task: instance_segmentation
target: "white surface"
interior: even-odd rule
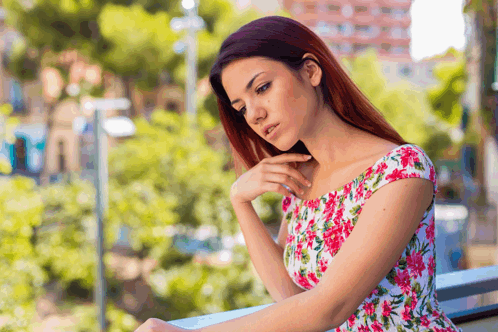
[[[133,122],[129,118],[125,117],[112,117],[114,118],[105,119],[103,126],[104,129],[107,134],[112,137],[122,137],[131,136],[135,134],[136,128]]]

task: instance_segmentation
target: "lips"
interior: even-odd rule
[[[276,125],[272,125],[268,127],[265,131],[266,137],[269,138],[272,136],[277,129],[279,124],[274,124]],[[269,128],[270,129],[273,128],[272,131],[268,133]]]

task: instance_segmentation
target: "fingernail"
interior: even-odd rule
[[[306,182],[308,187],[311,187],[311,182],[308,181]]]
[[[312,158],[312,157],[313,156],[309,155],[307,156],[306,157],[307,161],[308,160]]]

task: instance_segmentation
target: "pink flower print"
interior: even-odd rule
[[[319,279],[317,277],[315,273],[311,272],[309,272],[308,275],[308,279],[312,281],[316,284],[320,283],[319,282]]]
[[[306,246],[307,248],[311,248],[313,243],[316,236],[316,233],[311,231],[307,231],[306,233],[307,237]]]
[[[424,223],[420,222],[417,229],[416,228],[415,234],[418,234],[420,230],[423,225],[423,224]]]
[[[411,298],[411,309],[414,310],[418,302],[418,300],[417,295],[415,291],[412,291]]]
[[[427,327],[429,327],[430,323],[430,322],[427,317],[428,316],[423,315],[425,316],[420,317],[421,322],[422,326]]]
[[[366,173],[365,175],[365,179],[367,179],[372,175],[373,171],[373,167],[372,166],[368,168]]]
[[[353,327],[355,323],[356,319],[356,317],[354,313],[353,315],[351,315],[348,319],[348,321],[349,327]]]
[[[428,267],[428,271],[430,276],[433,276],[434,274],[435,265],[435,261],[433,256],[430,256],[429,258]]]
[[[336,201],[335,197],[331,199],[329,195],[329,200],[326,201],[324,211],[323,213],[326,215],[326,220],[329,220],[332,216],[335,211],[336,205]]]
[[[370,198],[372,194],[372,190],[368,190],[365,195],[365,200]]]
[[[428,226],[426,229],[426,239],[428,239],[431,245],[432,244],[434,243],[435,235],[435,228],[434,217],[432,217]]]
[[[307,204],[308,208],[309,208],[313,211],[319,207],[320,203],[320,198],[316,198],[316,199],[308,201]]]
[[[294,210],[294,214],[293,217],[296,218],[298,217],[299,211],[299,206],[296,206]]]
[[[355,200],[359,200],[361,197],[363,193],[364,189],[364,184],[365,183],[361,182],[358,187],[357,186],[355,197],[354,195]]]
[[[295,237],[294,235],[290,234],[289,234],[286,239],[286,245],[292,244],[293,240],[294,242]]]
[[[379,164],[376,171],[375,170],[375,174],[384,173],[384,172],[388,167],[388,165],[384,162],[383,162]]]
[[[341,222],[343,216],[344,210],[345,208],[343,204],[340,209],[337,212],[335,217],[333,221],[337,224]]]
[[[411,285],[410,278],[409,274],[407,270],[405,270],[397,273],[397,274],[394,278],[395,281],[399,288],[401,289],[402,293],[407,295],[410,294],[411,290]]]
[[[295,251],[295,255],[296,259],[301,260],[302,258],[302,252],[303,242],[299,241],[297,244],[296,250]]]
[[[307,289],[309,289],[313,288],[313,287],[305,277],[301,276],[302,275],[297,272],[294,272],[294,276],[297,283],[303,287]]]
[[[386,176],[385,178],[389,183],[398,179],[402,179],[406,177],[406,173],[405,175],[406,169],[401,169],[403,170],[398,169],[394,169],[391,173]]]
[[[433,185],[436,186],[436,182],[435,175],[436,173],[433,166],[431,166],[430,169],[430,176],[429,176],[431,181],[435,184]]]
[[[366,302],[363,307],[363,308],[365,311],[366,315],[370,316],[373,315],[374,311],[374,307],[373,303],[369,302]]]
[[[333,257],[338,252],[344,241],[342,237],[340,236],[339,236],[332,239],[326,240],[325,243],[327,247],[326,251],[327,250]]]
[[[409,165],[412,167],[414,166],[414,162],[420,162],[417,151],[416,151],[412,148],[406,147],[400,149],[401,155],[401,163],[404,169],[405,168]]]
[[[411,310],[410,306],[406,305],[405,305],[403,310],[402,313],[402,319],[405,321],[411,320],[412,318],[410,311]]]
[[[295,230],[295,231],[297,234],[300,230],[302,226],[301,220],[299,220],[296,225]]]
[[[344,226],[343,230],[345,238],[348,238],[354,227],[352,224],[351,220],[349,220],[342,225]]]
[[[312,249],[313,244],[314,240],[314,237],[311,237],[307,239],[306,242],[306,248],[308,249]]]
[[[374,332],[380,332],[384,331],[383,328],[382,324],[378,321],[377,320],[375,321],[370,325],[373,329]]]
[[[411,255],[407,256],[407,264],[410,271],[410,276],[414,277],[421,276],[426,267],[425,266],[422,255],[414,250],[411,254]]]
[[[315,221],[313,218],[308,224],[306,228],[308,232],[310,229],[311,231],[311,229],[315,223]]]
[[[435,310],[433,310],[432,315],[432,316],[436,318],[436,319],[440,317],[439,313]]]
[[[358,328],[358,332],[369,332],[371,331],[368,327],[364,325],[360,325]]]
[[[322,273],[324,273],[327,269],[329,262],[326,260],[322,258],[323,259],[319,260],[319,271]]]
[[[369,294],[368,298],[372,297],[374,295],[378,294],[378,292],[377,288],[374,288],[370,294]]]
[[[339,250],[344,240],[342,236],[343,226],[342,224],[338,224],[331,227],[323,234],[324,242],[325,240],[325,245],[327,248],[326,250],[330,252],[333,255]]]
[[[326,230],[323,235],[324,238],[329,237],[330,237],[333,235],[337,236],[342,235],[343,231],[343,224],[341,223],[336,223],[331,227]]]
[[[328,196],[329,200],[328,198],[327,203],[328,201],[335,202],[337,199],[339,195],[338,195],[337,191],[335,191],[328,194]]]
[[[344,187],[344,195],[347,196],[348,196],[351,191],[353,183],[351,182],[347,184]]]
[[[390,316],[392,309],[392,308],[389,302],[387,300],[382,303],[382,315],[386,317]]]
[[[420,178],[421,176],[419,173],[413,172],[411,173],[407,176],[405,177],[415,177]]]
[[[284,213],[288,211],[287,210],[291,203],[291,198],[289,197],[285,197],[285,198],[282,203],[282,209]]]

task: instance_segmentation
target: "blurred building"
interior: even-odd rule
[[[39,184],[61,180],[63,174],[81,171],[91,173],[94,167],[93,156],[93,112],[86,112],[81,106],[83,99],[67,98],[54,104],[48,103],[44,95],[48,85],[52,88],[60,83],[62,89],[66,89],[68,82],[63,82],[62,78],[53,77],[53,72],[47,75],[40,71],[33,80],[21,82],[8,72],[10,57],[16,44],[22,37],[17,31],[5,24],[6,13],[0,4],[0,104],[9,103],[13,108],[12,116],[18,118],[20,123],[14,132],[16,139],[12,144],[5,142],[0,146],[0,154],[10,160],[14,174],[20,174],[35,179]],[[182,112],[184,108],[184,94],[181,88],[170,83],[167,75],[161,75],[160,85],[148,92],[136,87],[133,81],[126,82],[111,73],[103,71],[98,65],[93,65],[74,51],[69,50],[59,55],[59,64],[69,68],[69,82],[73,76],[98,76],[105,98],[121,98],[129,91],[132,107],[126,111],[108,111],[107,117],[122,115],[131,117],[142,116],[149,118],[151,112],[156,108],[160,108],[178,112]],[[49,113],[52,114],[52,127],[50,136],[48,130]],[[109,137],[109,148],[117,144],[118,140]],[[80,132],[75,131],[75,125],[82,127]]]
[[[413,0],[287,0],[234,0],[240,11],[252,7],[267,15],[273,14],[282,9],[286,10],[297,20],[310,28],[327,42],[334,55],[341,57],[353,57],[368,49],[375,49],[381,63],[383,72],[389,83],[397,83],[403,81],[409,81],[415,89],[424,89],[428,86],[438,83],[432,73],[435,65],[442,61],[454,61],[450,58],[426,59],[416,62],[411,58],[410,51],[411,36],[410,31],[411,21],[410,10]]]

